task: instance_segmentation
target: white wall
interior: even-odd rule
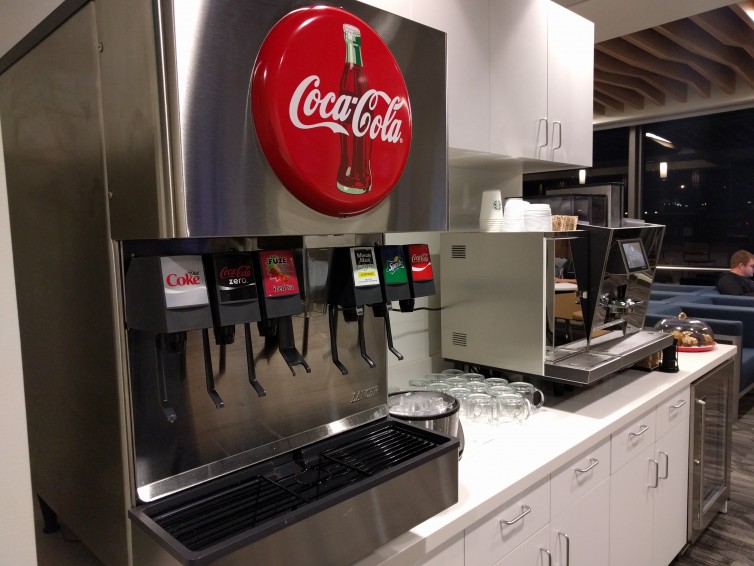
[[[31,485],[19,331],[10,235],[6,180],[4,160],[0,159],[0,262],[0,357],[2,364],[0,371],[2,390],[0,397],[0,450],[3,464],[0,468],[0,499],[3,503],[3,512],[0,516],[0,564],[19,566],[33,565],[37,563],[34,529],[33,501]],[[22,2],[15,0],[0,0],[0,55],[4,54],[62,1],[59,0],[29,0]],[[3,154],[2,137],[0,135],[0,158]]]

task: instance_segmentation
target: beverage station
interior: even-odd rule
[[[703,352],[676,354],[672,334],[643,327],[664,227],[616,218],[615,205],[588,194],[590,220],[571,229],[551,230],[550,205],[538,202],[535,216],[504,220],[500,201],[483,231],[449,231],[446,33],[357,1],[70,0],[46,20],[0,65],[0,103],[27,405],[32,481],[48,533],[65,524],[107,566],[238,564],[469,564],[667,564],[719,509],[699,502],[697,515],[686,520],[688,490],[706,488],[688,481],[689,430],[701,426],[688,405],[707,405],[727,425],[727,389],[737,348],[721,344]],[[425,331],[440,335],[442,374],[414,375],[410,350],[395,337],[396,319],[416,311],[417,300],[441,294],[441,322]],[[410,391],[389,391],[389,365],[408,366]],[[662,357],[663,364],[637,369],[635,363]],[[695,441],[702,453],[709,441],[703,431]]]
[[[413,311],[416,299],[436,293],[429,246],[410,233],[447,230],[446,34],[359,2],[252,2],[100,0],[67,3],[23,44],[0,76],[0,98],[24,365],[33,483],[50,532],[61,519],[105,564],[351,563],[458,501],[458,439],[441,431],[422,430],[388,415],[387,357],[404,358],[392,342],[391,313]],[[52,257],[57,275],[21,283],[46,260]],[[34,127],[34,115],[47,114],[53,129]],[[405,241],[385,246],[388,232],[404,233]],[[331,535],[348,530],[347,542]]]

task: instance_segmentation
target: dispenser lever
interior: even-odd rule
[[[157,381],[159,402],[163,412],[168,422],[172,423],[177,420],[177,416],[167,398],[167,390],[165,377],[164,358],[164,347],[163,349],[164,334],[160,334],[156,336],[155,347],[156,345],[157,367],[158,374]]]
[[[293,327],[291,317],[282,317],[278,319],[278,348],[283,358],[294,376],[296,375],[293,366],[298,365],[302,365],[307,373],[311,373],[311,369],[305,360],[296,348],[293,332]]]
[[[388,349],[395,355],[398,360],[403,360],[404,356],[394,347],[391,327],[388,304],[386,303],[372,305],[374,316],[384,318],[386,337]]]
[[[374,368],[375,364],[368,354],[366,350],[365,338],[364,329],[364,313],[362,307],[357,310],[358,314],[358,336],[360,352],[363,359],[366,361],[370,368]]]
[[[266,396],[266,391],[263,387],[257,380],[255,370],[254,360],[251,339],[250,323],[245,323],[244,326],[246,351],[247,363],[247,368],[249,380],[250,383],[260,398],[261,397]]]
[[[217,408],[221,408],[224,406],[224,402],[215,389],[214,379],[211,360],[211,355],[208,329],[202,329],[202,333],[204,352],[205,377],[206,381],[207,392]]]
[[[339,359],[337,341],[338,310],[337,305],[329,304],[328,307],[328,311],[330,332],[331,354],[333,362],[340,371],[342,375],[348,375],[348,370]]]

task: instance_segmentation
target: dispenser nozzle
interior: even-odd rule
[[[245,339],[247,363],[247,368],[249,380],[250,383],[260,398],[261,397],[266,396],[266,391],[263,387],[257,380],[255,370],[254,359],[252,347],[250,325],[249,323],[245,323],[244,326]]]
[[[205,376],[207,392],[217,408],[221,408],[224,406],[224,402],[215,389],[214,379],[211,359],[211,355],[208,330],[205,327],[202,331],[204,354]]]
[[[162,410],[168,422],[172,423],[177,420],[177,415],[169,402],[167,396],[167,389],[165,376],[164,359],[164,352],[171,350],[167,347],[166,334],[157,334],[155,340],[155,347],[157,370],[157,377],[158,399]]]

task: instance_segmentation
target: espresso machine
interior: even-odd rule
[[[447,229],[446,34],[354,0],[311,2],[101,0],[65,3],[0,64],[0,105],[23,356],[32,477],[50,531],[63,521],[101,561],[111,566],[251,563],[350,564],[458,501],[458,439],[392,420],[387,409],[388,312],[393,303],[428,294],[427,278],[396,295],[377,267],[375,250],[383,248],[385,233],[407,234]],[[343,249],[361,263],[363,279],[343,292]],[[332,334],[329,313],[342,321]]]
[[[565,232],[473,233],[450,233],[442,235],[442,253],[447,262],[442,275],[442,349],[444,357],[461,362],[512,371],[578,385],[587,385],[603,379],[672,344],[672,336],[653,330],[644,330],[643,325],[665,227],[633,221],[632,225],[613,228],[580,224],[578,230]],[[568,255],[575,283],[556,283],[556,259]],[[559,337],[557,327],[565,322],[571,331]]]

